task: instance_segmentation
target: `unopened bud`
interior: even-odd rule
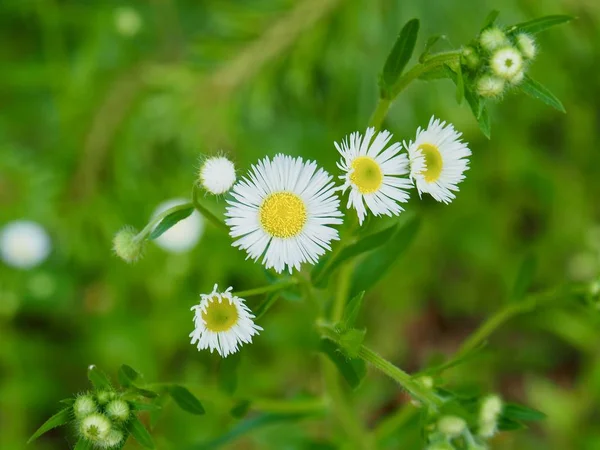
[[[126,226],[116,234],[113,240],[113,249],[116,255],[128,263],[133,263],[142,257],[145,245],[143,240],[137,238],[137,231],[132,227]]]
[[[104,440],[110,432],[112,428],[110,420],[100,413],[93,413],[82,420],[79,428],[80,434],[85,438],[94,442],[98,442]]]
[[[517,47],[526,59],[532,59],[536,56],[537,52],[537,47],[534,38],[529,35],[525,33],[521,33],[516,36],[515,40],[516,40]]]
[[[462,51],[462,60],[463,64],[467,66],[469,69],[474,70],[478,69],[481,61],[481,58],[473,47],[467,46]]]
[[[439,419],[437,425],[440,432],[450,438],[454,438],[460,436],[466,428],[466,421],[460,417],[456,416],[448,415],[450,416],[444,416]]]
[[[113,428],[103,440],[98,443],[103,448],[111,449],[116,447],[120,445],[123,441],[124,437],[123,432]]]
[[[481,47],[488,51],[492,52],[509,44],[508,40],[505,33],[498,27],[492,27],[484,30],[480,35],[479,40]]]
[[[497,430],[497,426],[498,418],[502,411],[503,406],[502,401],[497,395],[492,395],[487,397],[482,401],[479,420],[479,428],[478,432],[479,436],[486,438],[493,436]]]
[[[131,410],[128,404],[125,400],[120,399],[116,399],[107,404],[105,410],[107,415],[111,418],[121,422],[125,422],[129,419]]]
[[[100,391],[96,393],[96,398],[99,404],[104,405],[106,404],[115,398],[116,398],[116,393],[112,391]]]
[[[523,77],[523,60],[519,51],[511,47],[504,47],[494,52],[490,61],[490,65],[495,75],[501,78],[509,81],[520,76]]]
[[[502,95],[503,91],[504,93],[505,84],[504,80],[492,75],[485,75],[477,80],[476,85],[476,90],[478,95],[482,97],[489,98],[496,98]]]
[[[236,176],[235,167],[232,161],[222,156],[208,158],[204,161],[199,171],[199,184],[207,191],[212,194],[217,195],[223,194],[230,190],[236,180]]]
[[[88,394],[78,396],[73,404],[73,411],[77,419],[82,419],[93,413],[97,411],[97,405],[92,396]]]

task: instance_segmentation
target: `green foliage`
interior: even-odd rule
[[[322,338],[319,349],[333,362],[340,373],[349,386],[353,389],[358,388],[366,374],[366,364],[362,359],[356,358],[349,358],[339,346],[331,340]]]
[[[400,33],[389,55],[386,60],[380,80],[381,98],[388,98],[392,94],[392,90],[396,82],[401,75],[412,56],[415,47],[419,29],[420,23],[418,19],[412,19],[405,24]]]
[[[143,447],[149,449],[154,449],[155,447],[154,441],[149,433],[142,423],[135,417],[128,423],[128,430],[133,438]]]
[[[573,20],[574,17],[566,15],[552,15],[531,20],[526,22],[520,23],[510,27],[510,31],[519,32],[524,32],[534,34],[538,33],[547,29],[554,26],[567,23]]]
[[[171,213],[164,217],[156,227],[150,234],[148,238],[151,240],[157,239],[159,237],[180,221],[185,219],[191,215],[194,209],[191,207],[187,207],[189,208],[180,209]]]
[[[29,438],[28,443],[30,443],[38,438],[47,432],[57,427],[67,424],[72,418],[72,412],[70,408],[67,408],[60,411],[47,420],[33,435]]]
[[[565,109],[561,102],[546,88],[538,82],[532,79],[526,75],[524,81],[520,87],[522,91],[533,98],[537,99],[563,113],[567,113]]]
[[[201,415],[205,413],[205,410],[200,402],[189,390],[182,386],[176,385],[171,385],[168,389],[169,394],[178,406],[185,411],[197,415]]]

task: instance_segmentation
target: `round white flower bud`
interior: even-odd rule
[[[105,410],[107,415],[111,418],[121,422],[125,422],[129,419],[131,411],[129,405],[125,400],[120,399],[116,399],[107,404]]]
[[[143,240],[137,240],[137,230],[130,226],[126,226],[116,234],[113,240],[113,249],[116,255],[128,263],[132,263],[135,262],[142,257],[145,244]]]
[[[479,428],[478,432],[479,436],[486,438],[492,437],[495,433],[497,429],[497,421],[503,407],[502,400],[496,395],[490,395],[483,400],[481,406],[479,420]]]
[[[492,52],[497,49],[505,46],[509,44],[509,42],[504,32],[500,28],[496,27],[492,27],[484,30],[480,35],[479,40],[481,47],[488,51]]]
[[[97,411],[97,406],[94,400],[91,395],[85,394],[77,397],[73,405],[73,411],[77,419],[82,419],[93,413]]]
[[[119,431],[120,430],[112,429],[104,439],[98,442],[100,447],[109,449],[119,446],[122,442],[124,438],[123,432]]]
[[[462,59],[464,63],[468,68],[472,70],[476,70],[479,66],[481,61],[481,58],[473,47],[467,46],[462,51]]]
[[[234,163],[225,157],[220,156],[206,159],[203,163],[199,171],[199,183],[203,188],[212,194],[216,195],[223,194],[231,189],[236,180],[236,175]]]
[[[93,413],[85,418],[80,422],[79,431],[83,437],[94,442],[98,442],[104,440],[108,435],[112,428],[110,420],[100,413]]]
[[[511,80],[522,75],[523,67],[523,60],[521,54],[515,49],[511,47],[505,47],[498,50],[492,55],[490,63],[492,69],[495,75],[506,80]]]
[[[517,47],[526,59],[532,59],[536,56],[537,52],[537,47],[534,38],[529,35],[525,33],[521,33],[516,36],[516,41]]]
[[[447,415],[449,416],[444,416],[439,419],[437,425],[439,431],[445,435],[450,438],[454,438],[460,436],[466,428],[467,425],[465,420],[457,416]]]
[[[8,223],[0,232],[0,254],[2,259],[7,265],[21,269],[30,269],[42,263],[48,256],[51,250],[51,244],[50,239],[44,228],[35,222],[23,220],[18,220]]]
[[[505,85],[505,81],[497,77],[488,75],[483,75],[476,83],[476,90],[478,95],[482,97],[491,98],[499,97],[503,93]]]

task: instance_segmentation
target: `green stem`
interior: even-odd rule
[[[284,289],[290,286],[296,285],[298,282],[295,278],[287,281],[264,286],[244,291],[236,292],[233,294],[242,298],[259,295]]]
[[[166,217],[171,214],[178,211],[186,209],[193,208],[193,204],[190,202],[174,206],[168,209],[152,218],[146,226],[136,235],[135,240],[140,241],[145,240],[148,236],[152,232],[156,225]]]
[[[433,391],[428,389],[415,380],[407,373],[392,364],[370,349],[363,345],[358,352],[360,357],[393,379],[405,389],[416,399],[430,407],[436,407],[441,405],[442,401],[437,397]]]
[[[401,76],[390,89],[388,95],[379,99],[377,106],[369,122],[369,126],[379,130],[394,100],[410,83],[424,74],[446,64],[455,63],[459,61],[460,55],[460,51],[451,51],[449,52],[439,53],[433,56],[422,63],[417,64]]]
[[[198,187],[194,184],[192,191],[192,203],[194,207],[199,213],[203,215],[205,219],[212,223],[218,228],[223,231],[229,234],[229,230],[228,226],[211,212],[199,202],[197,197],[198,191]]]
[[[306,413],[322,413],[326,411],[327,406],[324,400],[320,398],[316,398],[292,400],[278,400],[261,398],[250,399],[250,408],[258,411],[281,414]]]

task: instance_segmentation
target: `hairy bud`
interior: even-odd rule
[[[144,240],[137,240],[137,231],[132,227],[126,226],[116,234],[113,240],[113,249],[117,256],[129,263],[133,263],[142,257],[144,248]]]

